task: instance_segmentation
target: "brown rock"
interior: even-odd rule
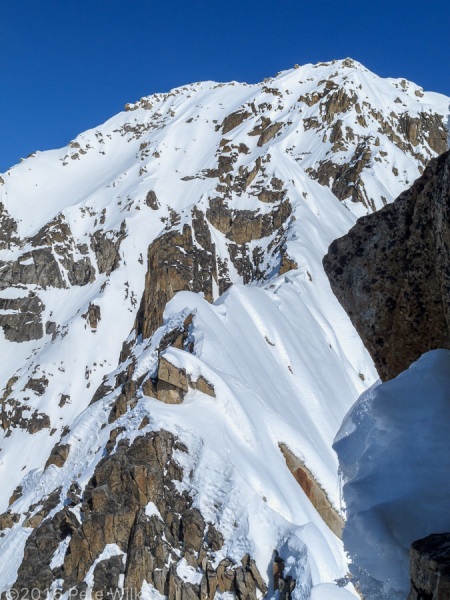
[[[44,590],[58,578],[64,590],[72,588],[83,591],[85,576],[107,544],[117,544],[127,557],[117,556],[97,562],[94,571],[94,591],[105,594],[117,590],[122,579],[124,594],[139,591],[144,580],[152,584],[161,594],[179,600],[212,600],[218,587],[224,591],[235,591],[238,597],[247,600],[256,600],[259,590],[265,593],[266,587],[251,557],[246,554],[241,566],[229,560],[222,561],[217,569],[213,568],[214,555],[223,545],[223,537],[211,524],[207,525],[199,510],[192,507],[192,499],[186,491],[179,492],[176,484],[183,479],[183,472],[173,458],[174,450],[187,451],[171,433],[160,431],[137,437],[131,444],[124,440],[119,442],[116,451],[102,459],[85,489],[81,503],[82,523],[78,521],[67,506],[50,518],[45,518],[47,509],[60,501],[60,490],[55,491],[54,498],[48,498],[47,506],[28,520],[27,525],[36,527],[25,544],[24,556],[14,587]],[[183,559],[202,576],[200,585],[194,585],[180,578],[177,573],[178,562]],[[52,569],[50,565],[56,550],[67,536],[71,536],[62,567]],[[147,516],[145,509],[149,501],[155,504],[161,516]],[[75,503],[79,503],[81,490],[74,484]]]
[[[272,140],[277,134],[279,132],[283,125],[282,123],[273,123],[266,127],[263,131],[258,139],[257,146],[260,147]]]
[[[192,388],[201,391],[201,392],[215,398],[215,391],[213,385],[209,382],[202,376],[198,376],[200,377],[195,381],[188,380]]]
[[[22,486],[18,485],[15,489],[9,500],[9,502],[8,506],[10,506],[18,499],[22,496],[23,490]]]
[[[285,444],[280,443],[279,447],[286,461],[287,466],[304,492],[326,524],[337,537],[341,538],[344,523],[342,518],[330,502],[326,493],[316,480],[311,472],[298,457],[293,454]]]
[[[147,195],[145,201],[147,205],[148,206],[154,210],[157,210],[160,206],[160,204],[157,198],[156,193],[152,190],[147,193]]]
[[[19,520],[19,515],[9,511],[6,512],[0,515],[0,530],[3,530],[8,528],[12,528]]]
[[[148,270],[146,275],[145,288],[136,320],[137,333],[147,338],[161,325],[163,312],[166,304],[178,291],[187,290],[198,292],[202,292],[208,301],[212,301],[213,279],[217,279],[215,252],[215,246],[212,242],[210,232],[202,212],[194,208],[193,212],[192,227],[186,223],[181,231],[169,230],[151,243],[148,250]],[[198,243],[194,244],[193,235]]]
[[[290,271],[298,268],[298,266],[295,260],[294,260],[288,255],[284,249],[282,249],[281,254],[281,260],[279,272],[280,275],[284,274]]]
[[[93,304],[89,304],[89,306],[87,316],[87,320],[89,324],[89,326],[93,329],[97,329],[98,324],[101,319],[101,311],[100,306]]]
[[[184,397],[184,392],[179,388],[173,386],[164,382],[158,382],[157,399],[167,404],[182,404]]]
[[[188,390],[188,379],[185,371],[176,367],[166,359],[162,356],[159,361],[158,374],[158,380],[172,385],[180,389],[186,393]]]
[[[34,529],[35,528],[39,526],[42,522],[44,518],[41,514],[37,514],[27,518],[23,523],[23,527],[30,527]]]
[[[252,115],[248,112],[243,110],[232,113],[225,118],[222,124],[222,132],[224,135],[238,126],[246,119]]]
[[[68,457],[70,449],[70,444],[56,444],[52,450],[50,455],[45,465],[45,469],[52,464],[60,468],[64,465]]]
[[[350,317],[371,355],[383,382],[391,379],[406,369],[427,350],[450,347],[450,151],[430,162],[423,175],[392,204],[388,205],[375,214],[360,219],[347,235],[332,243],[323,262],[333,290]]]
[[[183,517],[183,532],[185,544],[195,552],[199,552],[203,543],[206,524],[201,514],[197,509],[193,508],[186,512]]]

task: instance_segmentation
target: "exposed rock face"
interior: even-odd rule
[[[225,134],[231,131],[241,124],[245,119],[251,116],[251,112],[242,111],[238,111],[228,115],[224,120],[222,124],[222,133]]]
[[[348,198],[355,203],[360,202],[369,209],[374,210],[375,208],[373,204],[365,192],[364,184],[361,178],[361,172],[370,165],[371,157],[371,144],[374,140],[369,140],[358,144],[351,161],[343,164],[336,164],[331,160],[327,160],[320,162],[318,167],[309,171],[310,176],[316,179],[322,185],[328,185],[331,180],[331,188],[336,197],[340,200],[344,200]]]
[[[70,444],[57,444],[52,450],[50,456],[45,464],[45,468],[49,467],[50,465],[54,465],[58,467],[62,467],[67,459],[70,449]]]
[[[0,298],[0,310],[5,310],[4,314],[0,313],[0,325],[3,329],[5,337],[8,341],[17,342],[24,342],[41,338],[43,335],[42,313],[44,309],[44,305],[38,296],[31,291],[28,296],[20,298],[6,299]]]
[[[41,248],[25,254],[15,261],[0,263],[1,280],[0,287],[4,289],[10,286],[23,285],[38,285],[45,289],[50,287],[63,288],[64,284],[58,264],[51,250],[45,248]]]
[[[207,217],[213,226],[226,235],[227,238],[239,245],[245,244],[253,240],[260,239],[269,235],[281,227],[291,213],[291,209],[289,201],[285,200],[270,213],[262,214],[258,214],[251,211],[242,210],[233,212],[228,207],[221,199],[216,199],[210,202],[210,207],[207,213]]]
[[[306,495],[329,528],[340,538],[342,537],[342,530],[344,525],[344,521],[330,502],[325,491],[321,487],[310,471],[299,458],[294,455],[285,444],[280,443],[280,448],[286,461],[287,466]]]
[[[13,220],[1,202],[0,203],[0,249],[8,248],[11,243],[17,243],[18,239],[16,236],[17,228],[17,224],[14,219]],[[4,180],[0,177],[0,185],[4,185]]]
[[[15,297],[10,299],[0,298],[0,324],[7,340],[18,343],[42,338],[44,333],[56,336],[57,330],[55,323],[48,322],[44,331],[41,315],[45,307],[39,295],[39,291],[53,288],[65,289],[71,286],[85,286],[95,281],[95,269],[88,254],[87,245],[76,244],[71,231],[63,216],[60,214],[30,238],[21,241],[22,245],[32,246],[33,250],[24,252],[16,260],[0,261],[0,291],[12,287],[24,290],[23,297]],[[97,231],[91,236],[91,246],[97,260],[97,267],[100,273],[110,274],[119,265],[120,259],[118,249],[126,231],[124,224],[118,233]],[[98,316],[94,325],[90,325],[95,329]]]
[[[408,600],[448,600],[450,597],[450,533],[442,533],[440,534],[434,534],[420,540],[413,542],[410,549],[410,566],[411,588],[410,592],[408,596]]]
[[[156,398],[159,400],[168,404],[181,404],[190,387],[212,397],[215,397],[214,387],[202,375],[195,381],[188,375],[184,369],[177,368],[165,358],[160,356],[157,375],[154,379],[148,377],[143,383],[142,390],[145,395]]]
[[[188,378],[184,370],[178,369],[163,357],[161,357],[159,362],[158,375],[158,380],[156,386],[156,397],[162,401],[171,404],[176,404],[181,403],[188,390]]]
[[[119,247],[126,234],[126,227],[123,221],[119,232],[103,232],[99,230],[92,235],[91,240],[91,246],[96,256],[99,272],[108,275],[119,266],[120,260]]]
[[[163,312],[166,304],[178,291],[187,290],[198,292],[202,292],[207,300],[212,301],[213,279],[217,279],[215,256],[215,248],[208,229],[205,225],[203,214],[195,210],[192,226],[184,225],[182,231],[172,230],[158,237],[150,246],[148,250],[148,268],[145,289],[137,319],[137,332],[147,338],[161,325]],[[194,244],[194,236],[201,246]]]
[[[79,500],[69,498],[66,506],[52,517],[44,519],[27,540],[23,559],[13,589],[45,589],[58,579],[64,591],[75,589],[81,592],[86,589],[85,577],[95,563],[93,591],[107,593],[111,590],[138,591],[145,580],[169,598],[213,600],[216,591],[234,593],[239,599],[254,600],[258,593],[265,593],[267,588],[253,560],[247,555],[243,556],[241,564],[235,564],[229,559],[222,560],[215,568],[213,553],[219,550],[223,543],[222,535],[211,524],[206,523],[200,512],[192,506],[192,500],[188,493],[178,491],[177,483],[183,479],[183,473],[174,456],[174,452],[187,452],[186,448],[169,432],[161,431],[138,436],[131,445],[126,441],[119,442],[116,452],[105,458],[99,463],[91,480],[85,490],[81,505],[82,523],[70,507]],[[199,583],[194,584],[184,580],[176,571],[183,564],[187,564],[198,576]],[[120,552],[103,560],[98,560],[108,544],[115,544]],[[62,543],[66,551],[60,566],[53,566],[52,558]],[[3,519],[4,527],[10,527],[17,521],[9,512]]]
[[[187,290],[203,294],[208,301],[213,301],[213,287],[217,286],[221,294],[230,286],[229,271],[227,265],[228,257],[223,259],[216,255],[216,248],[211,236],[211,225],[226,236],[230,241],[227,245],[230,260],[245,283],[260,279],[265,271],[261,268],[265,253],[279,255],[284,241],[283,234],[292,210],[288,199],[279,201],[270,212],[261,213],[248,210],[232,210],[228,205],[228,201],[219,197],[209,200],[209,207],[205,214],[197,208],[193,207],[191,225],[185,224],[181,230],[177,228],[179,216],[173,215],[172,228],[158,237],[148,248],[148,268],[145,288],[136,322],[137,332],[147,339],[161,324],[165,305],[178,291]],[[274,241],[264,251],[264,247],[249,249],[250,242],[275,235]],[[284,198],[284,194],[277,191],[276,199]],[[266,194],[274,193],[267,189]]]
[[[396,376],[428,350],[450,347],[450,151],[431,161],[421,177],[392,204],[373,215],[361,218],[348,234],[332,243],[323,262],[334,292],[349,315],[371,354],[381,378],[385,381]]]

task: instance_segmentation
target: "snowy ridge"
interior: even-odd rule
[[[436,137],[448,112],[449,98],[424,91],[405,80],[383,80],[350,59],[289,70],[259,85],[200,83],[145,98],[96,129],[81,134],[64,149],[36,154],[2,175],[0,189],[0,218],[8,239],[0,237],[0,265],[5,283],[0,289],[1,385],[3,392],[3,428],[0,433],[1,510],[6,510],[13,490],[21,484],[22,494],[9,508],[20,517],[0,540],[0,554],[8,558],[0,579],[1,592],[14,584],[26,539],[33,529],[23,526],[30,508],[61,485],[61,499],[75,480],[82,490],[93,474],[114,427],[124,427],[116,441],[162,429],[174,432],[190,451],[176,456],[185,472],[194,474],[182,482],[207,520],[216,526],[226,541],[216,560],[227,556],[238,561],[248,551],[266,579],[273,549],[290,557],[285,567],[298,582],[294,598],[328,599],[332,582],[346,575],[346,561],[340,540],[329,530],[288,469],[278,444],[284,443],[313,474],[336,510],[340,509],[337,463],[331,444],[344,416],[357,397],[377,379],[373,365],[349,320],[332,293],[320,262],[330,243],[351,228],[357,217],[389,203],[413,181],[440,144]],[[214,261],[226,273],[211,278],[213,304],[191,286],[175,295],[164,308],[164,321],[148,340],[135,335],[136,316],[145,290],[148,248],[155,239],[193,224],[196,209],[202,214],[214,246]],[[134,382],[157,372],[159,341],[192,313],[192,353],[170,346],[162,356],[195,379],[201,375],[214,386],[215,398],[191,389],[180,405],[168,405],[148,396],[138,386],[136,406],[108,425],[112,402],[119,396],[121,375],[132,364]],[[19,310],[4,302],[38,297],[43,306],[32,317],[43,334],[19,343],[7,340],[5,324]],[[262,220],[259,232],[221,230],[224,211],[230,211],[230,221],[247,210],[248,222]],[[65,464],[43,468],[56,442],[71,445]],[[40,261],[48,249],[56,265],[44,285]],[[336,172],[336,165],[352,167],[343,185]],[[279,225],[273,225],[284,202],[290,206]],[[351,588],[336,590],[335,598],[354,597]],[[204,246],[196,229],[192,245],[200,251]],[[33,411],[48,418],[29,425]],[[290,268],[280,274],[284,256],[291,260]],[[121,356],[126,340],[132,349],[128,357]],[[101,384],[103,393],[90,405]],[[149,425],[137,430],[146,415]],[[224,208],[214,212],[219,198]]]

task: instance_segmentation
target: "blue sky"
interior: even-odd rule
[[[2,0],[0,18],[0,173],[33,151],[64,146],[79,133],[102,122],[123,108],[124,103],[183,84],[206,79],[256,82],[294,65],[350,56],[382,76],[405,77],[428,89],[450,95],[449,46],[450,9],[448,0],[359,2],[351,0],[327,1],[275,0]]]

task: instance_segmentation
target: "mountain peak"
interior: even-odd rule
[[[4,537],[0,539],[0,553],[19,544],[7,572],[0,574],[0,592],[17,582],[62,581],[62,587],[99,585],[110,571],[136,587],[152,584],[163,596],[175,585],[197,597],[207,585],[240,595],[295,585],[298,597],[309,597],[312,587],[344,576],[347,568],[342,546],[319,512],[319,497],[336,523],[340,521],[337,464],[331,445],[341,420],[357,396],[377,379],[373,364],[350,321],[332,293],[321,263],[330,242],[348,232],[358,216],[372,213],[392,200],[418,177],[430,159],[446,147],[447,98],[375,76],[359,64],[346,60],[299,67],[257,84],[201,82],[143,98],[103,124],[81,134],[63,149],[37,153],[3,174],[0,184],[0,349],[2,489]],[[108,527],[110,503],[127,525]],[[129,513],[114,489],[132,494]],[[77,571],[72,557],[86,545],[86,554]],[[32,554],[48,533],[48,554]],[[150,538],[163,540],[160,548],[146,542]],[[221,584],[205,583],[208,572]],[[146,483],[154,472],[155,491]],[[267,581],[274,564],[276,579]],[[171,484],[163,487],[168,472]]]

